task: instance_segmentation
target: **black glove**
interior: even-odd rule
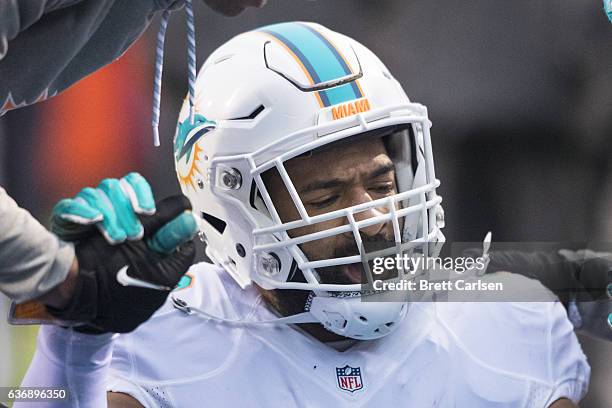
[[[515,250],[499,250],[490,252],[490,262],[485,272],[490,273],[501,271],[506,271],[520,274],[538,280],[558,297],[568,311],[568,315],[576,328],[580,328],[582,332],[607,340],[612,340],[612,275],[612,253],[596,252],[584,249],[577,251],[562,249],[563,250],[537,251],[527,252]],[[479,250],[466,250],[463,255],[472,257],[481,255]]]
[[[574,251],[566,250],[534,251],[530,252],[514,250],[494,250],[489,253],[490,261],[486,272],[491,273],[499,271],[506,271],[516,273],[538,280],[555,294],[565,305],[569,300],[582,301],[590,301],[607,299],[607,287],[612,281],[612,258],[610,254],[596,253],[588,250]],[[468,256],[479,256],[479,250],[469,250],[464,253]]]
[[[76,244],[76,254],[79,265],[79,271],[72,301],[62,310],[47,307],[50,313],[63,321],[86,323],[75,328],[79,331],[89,333],[115,332],[124,333],[132,331],[151,316],[165,301],[171,289],[175,287],[183,275],[193,263],[195,256],[195,245],[191,239],[179,246],[177,250],[165,256],[149,248],[160,230],[176,222],[185,223],[185,212],[191,209],[188,199],[183,196],[174,196],[157,203],[156,215],[139,217],[145,231],[142,240],[128,241],[119,245],[111,245],[98,233]],[[183,230],[192,228],[195,234],[195,219],[192,225],[182,225]],[[155,285],[156,289],[135,286],[131,285]],[[131,284],[126,287],[118,281]]]

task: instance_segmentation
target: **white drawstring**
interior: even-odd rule
[[[188,67],[188,86],[189,92],[190,120],[190,124],[194,125],[194,98],[195,92],[196,70],[196,45],[195,32],[194,15],[192,5],[192,0],[186,0],[186,12],[187,34]]]
[[[165,10],[162,15],[160,26],[157,36],[155,71],[152,113],[152,124],[154,143],[155,146],[160,146],[159,125],[163,64],[164,46],[165,38],[170,12],[169,10]],[[194,16],[193,9],[192,0],[186,0],[187,45],[188,63],[190,122],[192,125],[194,122],[194,101],[196,72],[196,46]]]

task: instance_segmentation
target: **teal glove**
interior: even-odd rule
[[[612,21],[612,0],[603,0],[604,4],[604,9],[611,23]]]
[[[115,245],[128,240],[137,240],[143,237],[144,229],[137,215],[151,215],[155,213],[156,209],[152,191],[147,181],[139,173],[131,173],[120,179],[105,179],[95,188],[88,187],[83,189],[73,198],[61,200],[54,208],[51,223],[51,230],[62,239],[68,241],[77,241],[90,235],[98,229],[109,243]]]
[[[51,223],[51,230],[63,240],[73,242],[80,241],[90,237],[99,231],[110,245],[117,245],[127,241],[137,241],[143,237],[144,229],[139,216],[147,217],[156,213],[156,206],[151,188],[147,181],[138,173],[131,173],[120,179],[105,179],[95,188],[88,187],[81,190],[74,198],[61,200],[54,208]],[[197,223],[191,211],[185,211],[162,226],[156,226],[156,233],[145,241],[151,250],[161,254],[170,254],[182,244],[192,239],[197,231]]]
[[[128,241],[115,245],[110,245],[101,234],[97,233],[76,243],[75,250],[79,268],[70,302],[62,309],[47,307],[47,311],[67,325],[76,325],[76,330],[92,334],[107,332],[125,333],[131,331],[148,319],[165,301],[170,292],[180,281],[185,273],[193,263],[195,256],[195,244],[191,239],[195,229],[195,220],[191,213],[191,204],[185,196],[177,195],[158,202],[156,214],[140,217],[144,228],[144,239]],[[175,245],[163,237],[180,238],[184,243],[170,253],[161,255],[147,243],[159,241],[163,245]],[[191,220],[192,230],[188,228],[187,220]],[[162,229],[172,232],[159,233]]]

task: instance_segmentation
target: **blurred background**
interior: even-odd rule
[[[199,66],[217,46],[239,33],[272,23],[291,20],[315,21],[357,39],[377,53],[404,87],[410,98],[427,106],[433,124],[432,133],[437,171],[446,212],[446,236],[451,241],[480,241],[490,229],[495,241],[539,241],[612,242],[612,26],[602,10],[601,0],[525,0],[503,1],[477,0],[380,0],[289,1],[271,0],[263,10],[250,10],[235,18],[220,17],[197,0],[195,6]],[[150,128],[155,39],[159,23],[157,17],[143,37],[119,60],[48,101],[7,113],[0,120],[0,184],[23,206],[46,225],[54,202],[106,177],[120,177],[130,171],[139,171],[150,181],[158,198],[179,192],[170,151],[180,104],[187,91],[186,35],[183,10],[172,14],[166,42],[162,95],[161,148],[153,148]],[[3,320],[0,324],[0,385],[18,385],[34,350],[36,327],[9,328]],[[612,344],[580,336],[593,370],[591,389],[581,407],[612,407]],[[0,311],[5,316],[9,302],[1,298]]]

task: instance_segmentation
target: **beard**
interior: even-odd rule
[[[310,291],[287,289],[264,290],[266,302],[282,316],[289,316],[304,312],[309,299],[314,293]],[[321,284],[338,284],[342,285],[357,284],[368,284],[368,279],[362,262],[349,264],[317,268],[316,270]],[[396,246],[391,234],[379,234],[375,236],[362,236],[363,250],[364,254],[374,251]],[[338,258],[359,255],[359,250],[356,242],[353,241],[335,248],[330,258]],[[294,282],[307,282],[302,272],[299,268],[288,280]],[[398,274],[394,271],[385,271],[382,275],[377,275],[376,279],[390,279]],[[372,261],[369,261],[370,270],[372,270]],[[307,254],[308,259],[316,259]]]
[[[350,264],[316,268],[320,282],[326,284],[368,284],[368,278],[365,266],[366,260]],[[362,236],[362,254],[366,255],[373,252],[395,247],[396,245],[392,235],[384,233],[373,236]],[[355,241],[341,247],[337,247],[333,253],[332,258],[337,258],[353,256],[361,254]],[[383,272],[383,274],[377,276],[377,279],[385,280],[397,276],[396,271],[391,270]],[[373,267],[373,260],[367,260],[368,268],[371,271]]]

